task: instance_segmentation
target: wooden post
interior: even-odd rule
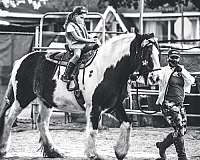
[[[182,19],[181,23],[182,27],[181,28],[182,40],[184,40],[184,21],[183,8],[184,7],[183,3],[180,4],[181,14],[181,21]]]
[[[143,18],[144,4],[144,0],[140,0],[140,23],[139,21],[140,25],[140,34],[143,34]]]

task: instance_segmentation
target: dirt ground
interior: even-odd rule
[[[84,153],[84,130],[85,124],[77,123],[70,123],[66,124],[62,123],[51,123],[50,128],[50,132],[57,147],[61,149],[65,156],[64,160],[65,159],[70,160],[86,160]],[[155,160],[158,156],[158,152],[155,146],[155,141],[160,141],[171,131],[171,128],[164,128],[142,127],[134,127],[131,131],[130,145],[131,144],[129,152],[125,160]],[[38,150],[40,146],[39,141],[39,131],[31,129],[31,122],[18,122],[18,127],[13,128],[12,135],[12,142],[8,153],[5,159],[14,160],[42,160],[42,153]],[[103,155],[105,160],[116,160],[113,148],[119,135],[119,128],[111,128],[100,131],[97,137],[97,150],[99,154]],[[189,127],[188,132],[185,138],[186,149],[189,160],[200,160],[200,127]],[[176,160],[176,153],[173,145],[167,150],[168,160]],[[47,158],[44,159],[47,160]]]

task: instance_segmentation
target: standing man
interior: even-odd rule
[[[168,123],[174,128],[174,132],[170,133],[162,142],[157,142],[156,145],[159,150],[160,158],[156,159],[159,160],[166,160],[166,156],[165,152],[168,147],[173,144],[175,145],[176,151],[178,156],[178,160],[187,160],[187,158],[184,145],[184,136],[186,132],[187,119],[186,114],[185,108],[183,105],[184,100],[185,96],[185,92],[190,92],[191,86],[194,82],[195,80],[185,68],[181,65],[179,65],[180,57],[180,52],[176,50],[170,50],[168,53],[168,65],[164,67],[162,67],[162,69],[159,75],[158,81],[159,85],[159,95],[156,104],[160,105],[164,116]]]

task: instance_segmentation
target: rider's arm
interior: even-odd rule
[[[72,35],[75,39],[76,40],[80,42],[91,43],[95,43],[95,40],[93,38],[89,39],[84,38],[79,36],[75,31],[72,31],[71,33]]]

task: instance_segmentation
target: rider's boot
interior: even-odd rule
[[[183,136],[179,136],[175,138],[174,143],[178,157],[178,160],[188,160],[186,156],[184,144],[184,141]]]
[[[72,74],[74,69],[76,65],[74,63],[70,62],[69,63],[66,68],[64,73],[61,78],[61,80],[65,82],[70,83],[70,82],[72,79],[71,74]]]
[[[173,133],[170,133],[162,142],[158,142],[157,141],[156,146],[159,150],[159,152],[160,158],[155,159],[157,160],[166,160],[166,156],[165,152],[168,147],[173,144],[174,140],[173,135]]]

